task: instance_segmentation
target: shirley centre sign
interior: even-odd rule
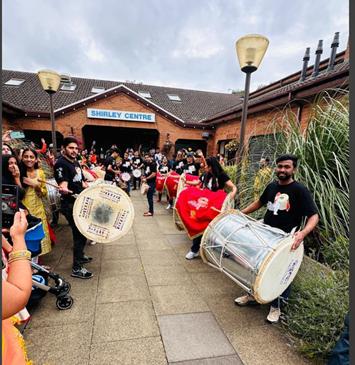
[[[87,108],[87,117],[89,118],[119,120],[131,121],[150,122],[155,122],[155,114],[151,113],[145,113],[128,111],[112,110],[97,109]]]

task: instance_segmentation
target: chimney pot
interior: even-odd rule
[[[319,67],[321,54],[323,53],[323,40],[319,40],[318,45],[318,46],[315,53],[316,55],[316,57],[313,71],[312,76],[312,77],[316,77],[319,73]]]

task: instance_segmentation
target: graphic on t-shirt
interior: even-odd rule
[[[79,167],[75,167],[76,173],[76,174],[73,179],[73,182],[81,182],[82,180],[81,168]]]
[[[276,195],[273,203],[269,201],[267,204],[267,209],[271,211],[273,211],[273,215],[278,215],[278,211],[281,210],[286,210],[287,213],[291,207],[289,201],[289,196],[286,194],[278,192]]]

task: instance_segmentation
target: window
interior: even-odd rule
[[[64,91],[74,91],[76,89],[77,85],[73,84],[63,84],[60,89]]]
[[[172,101],[177,101],[181,102],[181,100],[179,96],[175,94],[167,94],[168,98]]]
[[[138,91],[138,94],[143,97],[145,98],[149,98],[147,99],[151,98],[151,95],[149,91]]]
[[[20,79],[12,78],[6,82],[5,81],[5,85],[14,86],[18,86],[25,82],[25,80],[24,79]]]
[[[98,87],[94,86],[93,88],[92,86],[91,92],[94,93],[99,93],[105,91],[105,88],[103,87]]]

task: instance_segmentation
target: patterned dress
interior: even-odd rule
[[[31,215],[41,219],[45,235],[46,236],[42,239],[41,244],[42,251],[40,255],[43,255],[51,251],[51,241],[49,231],[47,216],[48,212],[46,214],[46,207],[49,208],[49,203],[45,204],[48,196],[48,192],[45,183],[40,183],[40,192],[36,192],[35,188],[31,186],[26,187],[25,192],[26,190],[25,196],[22,202],[26,207]],[[46,178],[44,172],[40,169],[37,169],[36,172],[38,180],[39,179],[45,182]]]

